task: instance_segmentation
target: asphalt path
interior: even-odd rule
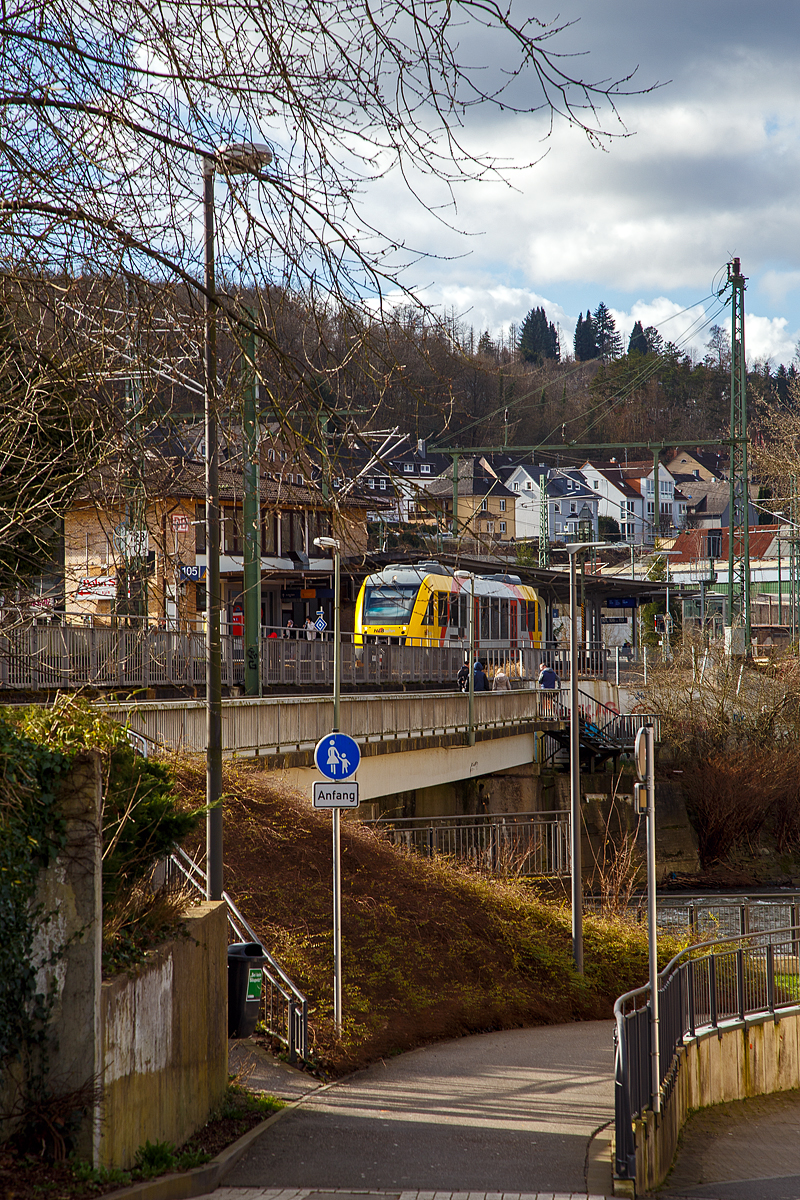
[[[260,1188],[503,1193],[586,1192],[586,1159],[591,1136],[613,1119],[613,1023],[605,1020],[491,1033],[433,1045],[379,1063],[309,1096],[266,1131],[225,1179],[226,1188]]]

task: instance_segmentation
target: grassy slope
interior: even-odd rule
[[[268,785],[259,770],[233,763],[225,773],[225,834],[226,886],[261,938],[309,997],[316,1055],[329,1069],[345,1070],[434,1039],[490,1029],[610,1017],[616,995],[647,980],[647,937],[641,926],[587,917],[585,923],[585,976],[581,979],[571,967],[570,911],[539,900],[529,885],[492,879],[393,849],[381,836],[348,821],[342,823],[344,1037],[337,1043],[332,1026],[331,816],[314,811],[306,798]],[[204,790],[204,766],[183,761],[176,766],[180,791],[196,806]]]

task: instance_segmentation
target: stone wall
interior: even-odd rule
[[[227,1084],[227,916],[224,902],[199,904],[184,919],[185,935],[149,954],[141,966],[102,984],[101,1019],[103,1090],[97,1157],[98,1165],[130,1168],[137,1149],[147,1140],[181,1143],[202,1126],[222,1098]]]

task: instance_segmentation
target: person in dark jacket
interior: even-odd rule
[[[476,692],[488,690],[488,684],[487,677],[484,671],[483,666],[480,660],[476,660],[474,666],[474,691]]]
[[[462,665],[457,674],[456,681],[458,689],[463,692],[468,691],[469,671],[468,663],[465,661]]]
[[[543,661],[540,665],[538,680],[539,686],[544,689],[551,690],[559,687],[559,681],[555,671]]]

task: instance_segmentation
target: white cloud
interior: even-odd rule
[[[800,78],[793,60],[800,30],[800,6],[783,4],[766,12],[745,0],[674,1],[640,11],[622,0],[570,0],[563,18],[581,20],[552,44],[557,51],[592,50],[588,59],[561,60],[568,68],[597,78],[624,74],[639,62],[641,84],[672,80],[664,89],[620,101],[620,110],[633,136],[613,142],[607,154],[591,149],[578,131],[557,123],[551,142],[542,142],[546,121],[507,112],[481,118],[463,134],[469,150],[490,148],[501,160],[530,161],[550,147],[542,162],[513,176],[514,188],[488,181],[458,190],[454,219],[474,236],[448,230],[429,212],[399,202],[395,181],[384,179],[372,193],[377,225],[398,228],[398,237],[441,256],[418,265],[406,280],[433,302],[461,313],[477,329],[501,330],[540,303],[570,336],[577,311],[606,300],[627,335],[635,319],[661,328],[664,336],[704,354],[708,328],[689,328],[698,316],[727,326],[727,313],[713,317],[713,292],[725,263],[736,253],[748,279],[747,356],[789,362],[800,325],[800,126]],[[433,209],[437,198],[431,179],[420,180],[421,192]],[[542,20],[558,11],[536,10]]]

